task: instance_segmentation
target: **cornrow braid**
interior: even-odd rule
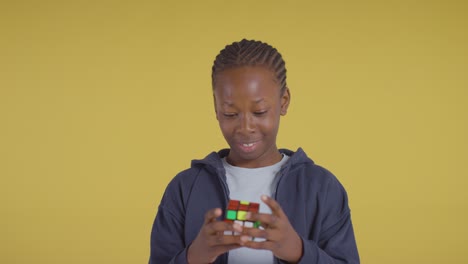
[[[259,41],[242,39],[240,42],[233,42],[232,44],[228,45],[217,55],[212,68],[212,85],[214,90],[215,84],[215,79],[216,75],[227,69],[242,66],[263,66],[273,71],[280,85],[281,91],[283,93],[287,86],[286,81],[286,72],[285,63],[281,55],[276,48],[273,47],[266,43]]]

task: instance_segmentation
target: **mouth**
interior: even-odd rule
[[[238,145],[242,152],[249,153],[255,151],[260,141],[254,141],[256,142],[240,143]]]

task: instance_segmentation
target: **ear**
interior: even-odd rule
[[[281,109],[280,113],[282,116],[286,115],[289,105],[291,97],[289,88],[287,86],[281,97]]]
[[[213,92],[213,96],[214,108],[216,119],[219,120],[218,117],[218,115],[216,107],[216,97],[214,91]]]

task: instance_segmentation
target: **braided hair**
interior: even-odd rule
[[[275,75],[280,85],[280,90],[282,94],[287,87],[286,80],[286,72],[285,63],[281,55],[277,49],[266,43],[259,41],[242,39],[240,42],[233,42],[232,44],[228,45],[217,55],[212,68],[212,85],[214,90],[216,75],[227,69],[244,66],[262,66],[272,71]]]

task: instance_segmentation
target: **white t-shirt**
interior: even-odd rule
[[[259,213],[272,213],[269,207],[261,201],[260,196],[264,194],[274,198],[278,179],[277,175],[280,170],[282,165],[286,163],[290,156],[284,155],[281,161],[273,165],[259,168],[245,168],[233,166],[228,163],[225,158],[222,159],[226,174],[227,183],[230,193],[230,200],[241,200],[251,202],[259,203],[260,205]],[[233,264],[243,264],[247,263],[262,264],[270,264],[274,263],[274,260],[272,252],[267,250],[259,250],[247,248],[240,248],[229,251],[228,263]],[[256,238],[255,241],[261,241],[260,239]]]

